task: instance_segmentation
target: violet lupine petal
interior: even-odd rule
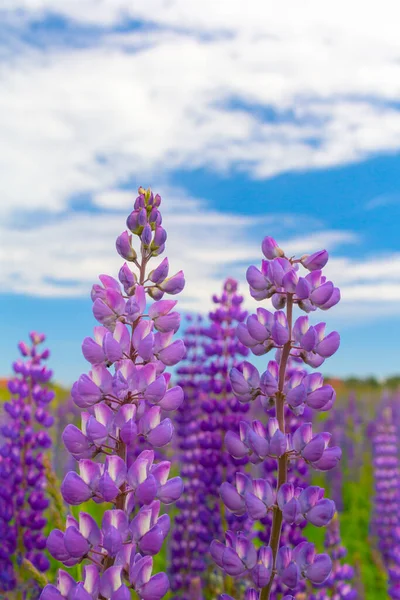
[[[225,437],[225,445],[228,452],[235,458],[240,459],[244,457],[249,454],[249,448],[243,443],[238,435],[231,431],[228,431]]]
[[[60,592],[57,587],[51,584],[47,584],[43,590],[40,596],[41,600],[64,600],[64,597]]]
[[[315,557],[314,562],[306,569],[305,574],[307,578],[314,584],[319,585],[323,584],[328,577],[332,569],[332,562],[330,557],[326,554],[320,554]]]
[[[179,386],[174,386],[166,391],[165,395],[163,397],[159,402],[159,406],[163,409],[167,411],[172,411],[178,409],[181,405],[184,399],[183,389]]]
[[[90,547],[88,542],[80,532],[74,527],[67,527],[64,537],[64,541],[65,547],[70,556],[74,558],[81,558],[86,555]]]
[[[88,500],[93,496],[92,491],[90,488],[77,473],[70,471],[66,476],[61,486],[61,492],[65,501],[69,504],[74,505],[78,505]]]
[[[332,332],[316,345],[316,352],[321,356],[325,358],[332,356],[336,352],[340,345],[340,335],[336,332]]]
[[[157,495],[161,502],[167,505],[171,504],[177,501],[181,496],[183,492],[183,482],[180,477],[176,477],[171,479],[159,488]]]
[[[86,458],[91,456],[92,452],[91,445],[86,437],[79,428],[72,424],[68,424],[64,431],[62,435],[62,439],[66,448],[74,458],[78,459],[82,458]]]
[[[161,572],[151,577],[149,581],[143,585],[140,589],[140,594],[143,600],[159,600],[164,597],[167,593],[169,589],[169,582],[168,578],[166,574]]]
[[[237,491],[235,487],[225,481],[220,488],[220,492],[221,498],[227,508],[236,515],[240,515],[244,514],[246,510],[246,506],[243,498]]]
[[[51,531],[47,539],[46,546],[51,555],[57,560],[63,562],[69,559],[70,555],[65,546],[64,539],[64,533],[57,529]]]
[[[263,291],[267,286],[266,278],[264,276],[256,267],[250,266],[246,273],[246,277],[247,281],[251,287],[258,291]]]
[[[302,265],[306,268],[311,271],[318,270],[322,269],[328,261],[329,257],[327,250],[322,250],[309,255],[305,255],[301,260]]]
[[[321,458],[316,461],[312,461],[312,465],[315,469],[319,470],[324,471],[330,470],[337,466],[340,460],[342,455],[342,451],[339,447],[335,446],[336,447],[330,447],[325,449],[323,453]]]
[[[251,572],[251,576],[255,584],[258,588],[262,588],[267,585],[270,579],[272,571],[273,563],[273,559],[272,550],[269,546],[267,547],[261,547],[258,551],[258,556],[257,565],[253,568]]]
[[[331,500],[326,498],[321,500],[313,507],[306,513],[306,517],[309,522],[318,527],[323,527],[327,525],[332,519],[335,513],[335,503]]]
[[[277,257],[285,256],[283,250],[279,247],[276,241],[271,237],[268,236],[263,239],[262,246],[262,251],[264,255],[268,260],[272,260]]]

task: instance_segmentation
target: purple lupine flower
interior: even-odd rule
[[[211,563],[207,548],[214,537],[223,537],[221,521],[227,519],[232,529],[242,529],[246,526],[244,518],[226,512],[219,495],[219,486],[223,479],[223,471],[230,480],[243,461],[234,461],[223,447],[224,434],[228,428],[238,429],[241,415],[248,410],[247,406],[239,403],[232,392],[227,374],[237,361],[247,355],[248,351],[235,337],[235,327],[247,317],[242,308],[243,297],[238,294],[236,281],[228,278],[224,284],[222,294],[213,296],[216,307],[209,315],[210,324],[200,320],[187,328],[188,346],[187,364],[179,368],[180,382],[184,386],[186,400],[179,412],[179,444],[185,477],[185,493],[178,505],[182,512],[176,518],[171,549],[172,557],[173,589],[177,591],[181,600],[190,599],[192,576],[199,576],[204,591],[208,586],[215,591],[219,584],[215,580],[211,585],[210,578],[215,575],[205,568]]]
[[[398,550],[400,537],[400,472],[398,455],[399,449],[396,427],[393,421],[393,410],[390,403],[385,402],[380,409],[377,417],[371,428],[373,449],[373,459],[375,486],[375,508],[371,526],[372,533],[377,539],[377,544],[388,573],[388,593],[390,597],[396,599],[400,597],[400,555]]]
[[[183,394],[178,386],[170,388],[170,376],[165,369],[178,363],[186,351],[183,342],[172,338],[179,326],[179,314],[172,310],[177,302],[163,299],[164,294],[176,294],[183,288],[184,278],[181,272],[167,279],[168,267],[166,259],[149,274],[147,270],[149,261],[163,252],[167,233],[161,226],[160,197],[139,187],[139,195],[126,225],[140,240],[140,252],[133,249],[133,237],[125,231],[117,240],[116,246],[119,254],[133,266],[135,272],[125,263],[119,273],[119,281],[107,275],[100,275],[100,283],[92,287],[93,314],[102,325],[95,328],[94,337],[84,339],[82,352],[92,366],[88,374],[83,374],[73,386],[72,396],[75,403],[81,410],[81,429],[71,424],[66,427],[63,438],[67,450],[77,461],[77,469],[66,474],[61,489],[65,502],[77,506],[91,499],[97,503],[107,503],[110,508],[105,511],[100,526],[87,513],[81,512],[78,521],[71,517],[67,518],[65,531],[55,530],[49,535],[48,548],[52,556],[67,566],[85,562],[83,582],[77,582],[60,569],[57,587],[49,585],[42,591],[41,600],[57,598],[128,600],[133,589],[142,600],[160,600],[169,590],[169,582],[165,573],[152,574],[153,558],[160,550],[170,528],[169,515],[160,513],[161,503],[168,505],[176,501],[182,493],[182,482],[179,477],[169,478],[170,465],[168,461],[157,462],[155,448],[164,447],[171,439],[174,429],[169,415],[183,401]],[[146,305],[151,298],[156,299],[146,311]]]
[[[303,578],[315,584],[322,584],[328,577],[332,567],[331,558],[326,554],[316,554],[313,545],[301,540],[294,548],[281,544],[282,521],[292,525],[305,520],[321,527],[329,523],[335,511],[334,503],[325,497],[319,487],[297,487],[288,480],[288,466],[292,460],[301,459],[315,469],[326,471],[335,467],[341,456],[340,448],[330,445],[331,434],[325,432],[313,434],[311,422],[300,423],[294,431],[290,430],[288,411],[299,417],[307,410],[329,411],[335,401],[335,393],[331,385],[324,385],[322,374],[317,373],[309,374],[301,369],[295,369],[289,374],[289,362],[292,358],[314,368],[319,366],[338,349],[340,338],[337,332],[326,333],[325,323],[312,324],[307,316],[301,316],[294,322],[293,311],[295,306],[307,313],[334,306],[340,299],[340,292],[321,272],[328,259],[326,251],[298,259],[288,258],[274,240],[266,238],[263,243],[263,252],[267,259],[262,261],[261,270],[253,266],[248,268],[247,277],[252,297],[258,301],[270,298],[275,311],[260,308],[237,328],[238,339],[258,357],[276,348],[275,361],[270,361],[265,372],[260,375],[257,369],[248,362],[231,372],[232,389],[242,403],[259,399],[267,411],[274,409],[266,424],[259,420],[249,423],[241,421],[238,432],[228,432],[225,439],[227,450],[237,459],[247,457],[254,465],[272,459],[277,465],[277,479],[273,490],[277,501],[270,505],[271,494],[266,494],[267,502],[253,502],[254,507],[265,520],[265,510],[273,514],[269,539],[264,552],[272,557],[269,581],[255,580],[248,556],[252,559],[251,542],[245,535],[235,539],[228,531],[225,550],[220,542],[214,541],[211,549],[214,560],[225,572],[232,575],[253,577],[254,587],[261,589],[261,600],[270,600],[276,576],[290,590],[295,589]],[[224,487],[222,493],[229,507],[241,512],[251,489],[251,482],[235,490]],[[300,265],[310,272],[302,275]]]
[[[204,325],[200,316],[195,319],[188,315],[188,325],[185,330],[184,341],[187,351],[185,359],[177,369],[178,381],[184,392],[184,402],[178,410],[175,418],[177,425],[176,437],[182,476],[184,480],[185,490],[177,504],[179,511],[175,518],[170,545],[170,559],[171,587],[174,593],[179,593],[179,598],[190,598],[191,588],[194,578],[201,592],[202,584],[201,577],[206,568],[205,558],[208,547],[208,525],[201,517],[201,512],[203,508],[200,503],[200,496],[204,491],[205,485],[200,476],[200,450],[198,440],[202,416],[201,399],[201,386],[203,378],[203,344],[205,340],[203,333]]]
[[[1,436],[0,459],[0,538],[2,542],[0,557],[0,590],[6,592],[13,590],[17,585],[22,586],[25,579],[19,577],[22,559],[27,558],[40,572],[45,572],[50,566],[49,560],[43,551],[46,545],[46,538],[43,531],[47,523],[44,512],[50,504],[46,494],[46,483],[44,453],[52,446],[51,438],[46,430],[53,424],[54,420],[47,408],[55,393],[47,386],[53,372],[41,363],[49,357],[49,350],[38,348],[45,339],[43,334],[30,332],[31,345],[20,341],[19,348],[23,358],[12,364],[15,376],[8,381],[8,389],[11,395],[10,400],[4,403],[4,419],[0,431]]]

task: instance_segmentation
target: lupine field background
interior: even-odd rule
[[[6,0],[0,3],[0,325],[0,598],[55,600],[340,600],[400,598],[400,381],[399,354],[400,258],[397,227],[400,220],[400,127],[399,6],[391,0],[378,3],[241,1],[125,0]]]

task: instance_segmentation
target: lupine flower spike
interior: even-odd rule
[[[0,429],[2,440],[0,451],[0,591],[7,592],[18,588],[22,594],[22,584],[28,580],[18,576],[26,571],[26,564],[32,563],[34,571],[41,573],[46,572],[50,565],[48,558],[45,554],[46,538],[43,531],[47,523],[44,512],[50,504],[46,492],[45,453],[52,445],[51,437],[46,430],[52,425],[54,420],[48,410],[48,405],[54,397],[54,392],[47,387],[53,372],[41,363],[50,356],[49,350],[39,348],[46,336],[33,331],[30,335],[31,343],[19,342],[19,348],[22,358],[13,363],[13,368],[15,375],[7,384],[12,399],[4,403],[4,423]],[[23,560],[30,562],[23,565]]]
[[[388,573],[388,593],[391,598],[396,599],[400,598],[400,552],[399,548],[400,536],[400,469],[398,455],[399,450],[395,424],[393,422],[393,410],[389,403],[380,408],[377,418],[372,426],[373,460],[375,484],[375,509],[372,524],[372,532],[377,538],[379,550]]]
[[[80,512],[78,521],[68,516],[65,531],[53,530],[48,539],[47,547],[54,558],[69,566],[84,562],[83,581],[77,583],[66,571],[60,570],[56,586],[49,585],[42,591],[41,600],[65,599],[84,600],[129,600],[133,589],[142,600],[159,600],[168,592],[169,584],[166,573],[152,574],[153,558],[160,550],[170,528],[169,515],[161,512],[162,505],[174,503],[182,493],[182,480],[178,477],[169,478],[170,466],[168,461],[155,462],[155,450],[169,444],[173,434],[173,426],[169,414],[181,405],[183,393],[179,386],[170,387],[170,376],[165,369],[178,363],[186,353],[183,341],[172,339],[180,324],[180,314],[174,310],[177,301],[163,298],[165,294],[175,295],[184,288],[184,277],[182,271],[170,277],[167,257],[152,270],[148,270],[149,261],[163,253],[166,239],[160,211],[161,197],[141,188],[133,209],[127,220],[128,229],[117,238],[117,251],[126,261],[121,268],[117,280],[107,275],[100,275],[100,283],[92,288],[93,312],[100,325],[95,328],[93,338],[87,337],[82,344],[83,355],[92,364],[89,373],[83,374],[73,386],[72,395],[77,406],[82,409],[80,429],[71,424],[66,427],[63,438],[67,450],[78,462],[78,472],[70,471],[62,483],[62,494],[67,504],[78,505],[91,499],[97,503],[111,503],[111,508],[105,511],[100,527],[87,512]],[[140,440],[145,440],[148,446],[135,458],[134,450]],[[133,235],[139,237],[139,251],[133,248]]]
[[[341,456],[340,448],[330,446],[330,433],[313,434],[311,422],[303,422],[292,434],[287,427],[287,408],[299,417],[307,408],[326,412],[334,405],[335,393],[331,385],[324,385],[322,374],[296,370],[288,379],[287,374],[290,359],[299,360],[315,369],[338,350],[340,340],[338,332],[326,333],[325,323],[312,324],[307,316],[300,316],[294,321],[293,310],[296,306],[306,313],[329,309],[340,300],[339,290],[323,275],[322,270],[328,260],[328,252],[322,251],[296,259],[286,257],[284,252],[272,238],[266,237],[261,245],[265,258],[260,269],[253,266],[247,270],[247,279],[252,297],[258,301],[271,299],[275,312],[263,307],[237,327],[238,339],[256,355],[261,356],[276,348],[276,360],[271,360],[262,375],[249,361],[231,371],[232,388],[240,401],[245,403],[259,399],[266,409],[274,407],[274,416],[270,416],[267,423],[257,421],[240,423],[239,434],[228,432],[225,440],[228,451],[236,458],[248,457],[254,464],[273,458],[276,462],[278,471],[276,486],[272,487],[269,481],[249,478],[227,497],[226,492],[222,497],[230,511],[246,510],[255,519],[264,518],[268,512],[272,511],[272,524],[268,544],[257,550],[250,539],[242,533],[227,532],[225,545],[216,540],[211,545],[211,553],[216,563],[227,573],[235,577],[250,576],[254,590],[260,590],[260,600],[269,600],[276,575],[288,590],[295,589],[302,578],[316,585],[322,584],[330,574],[332,566],[330,557],[326,554],[317,554],[313,544],[303,541],[293,547],[281,544],[282,522],[295,523],[305,519],[315,526],[327,526],[335,513],[335,504],[324,496],[324,490],[316,486],[295,487],[288,480],[288,462],[301,458],[315,469],[326,471],[336,466]]]
[[[218,488],[226,476],[230,481],[241,463],[246,463],[247,459],[236,461],[225,451],[223,443],[225,432],[231,428],[238,432],[240,419],[249,408],[237,400],[232,392],[228,376],[229,370],[248,354],[248,350],[238,340],[235,335],[236,326],[246,318],[247,314],[242,308],[243,297],[238,294],[236,281],[230,278],[225,281],[221,295],[214,295],[212,299],[216,307],[209,314],[210,324],[202,320],[192,324],[186,329],[189,349],[185,364],[178,369],[185,394],[185,400],[179,412],[179,443],[182,451],[181,458],[183,464],[182,473],[186,476],[185,493],[178,503],[181,512],[176,517],[172,546],[172,571],[174,575],[174,588],[180,600],[193,600],[193,578],[198,576],[202,591],[207,597],[207,592],[213,595],[223,582],[220,574],[209,568],[210,558],[207,551],[210,543],[215,536],[221,537],[226,516],[230,517],[230,527],[245,527],[244,518],[225,514],[225,507],[219,496]]]

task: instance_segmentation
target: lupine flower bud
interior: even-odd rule
[[[181,270],[178,273],[171,277],[161,282],[163,283],[158,284],[159,289],[166,293],[175,295],[181,292],[185,284],[184,274]]]
[[[314,253],[310,255],[305,255],[300,259],[303,266],[310,271],[318,270],[324,267],[328,261],[329,256],[326,250],[322,250]]]
[[[284,252],[280,249],[277,243],[273,238],[269,237],[265,237],[262,243],[262,251],[264,255],[268,260],[272,260],[277,257],[281,257],[284,256]]]
[[[116,243],[116,248],[121,257],[129,261],[134,261],[137,257],[136,251],[132,247],[132,236],[125,231],[117,238]]]
[[[149,273],[149,278],[154,284],[158,284],[163,282],[166,278],[168,275],[169,270],[169,266],[168,259],[164,258],[162,262],[161,262],[159,266]]]

